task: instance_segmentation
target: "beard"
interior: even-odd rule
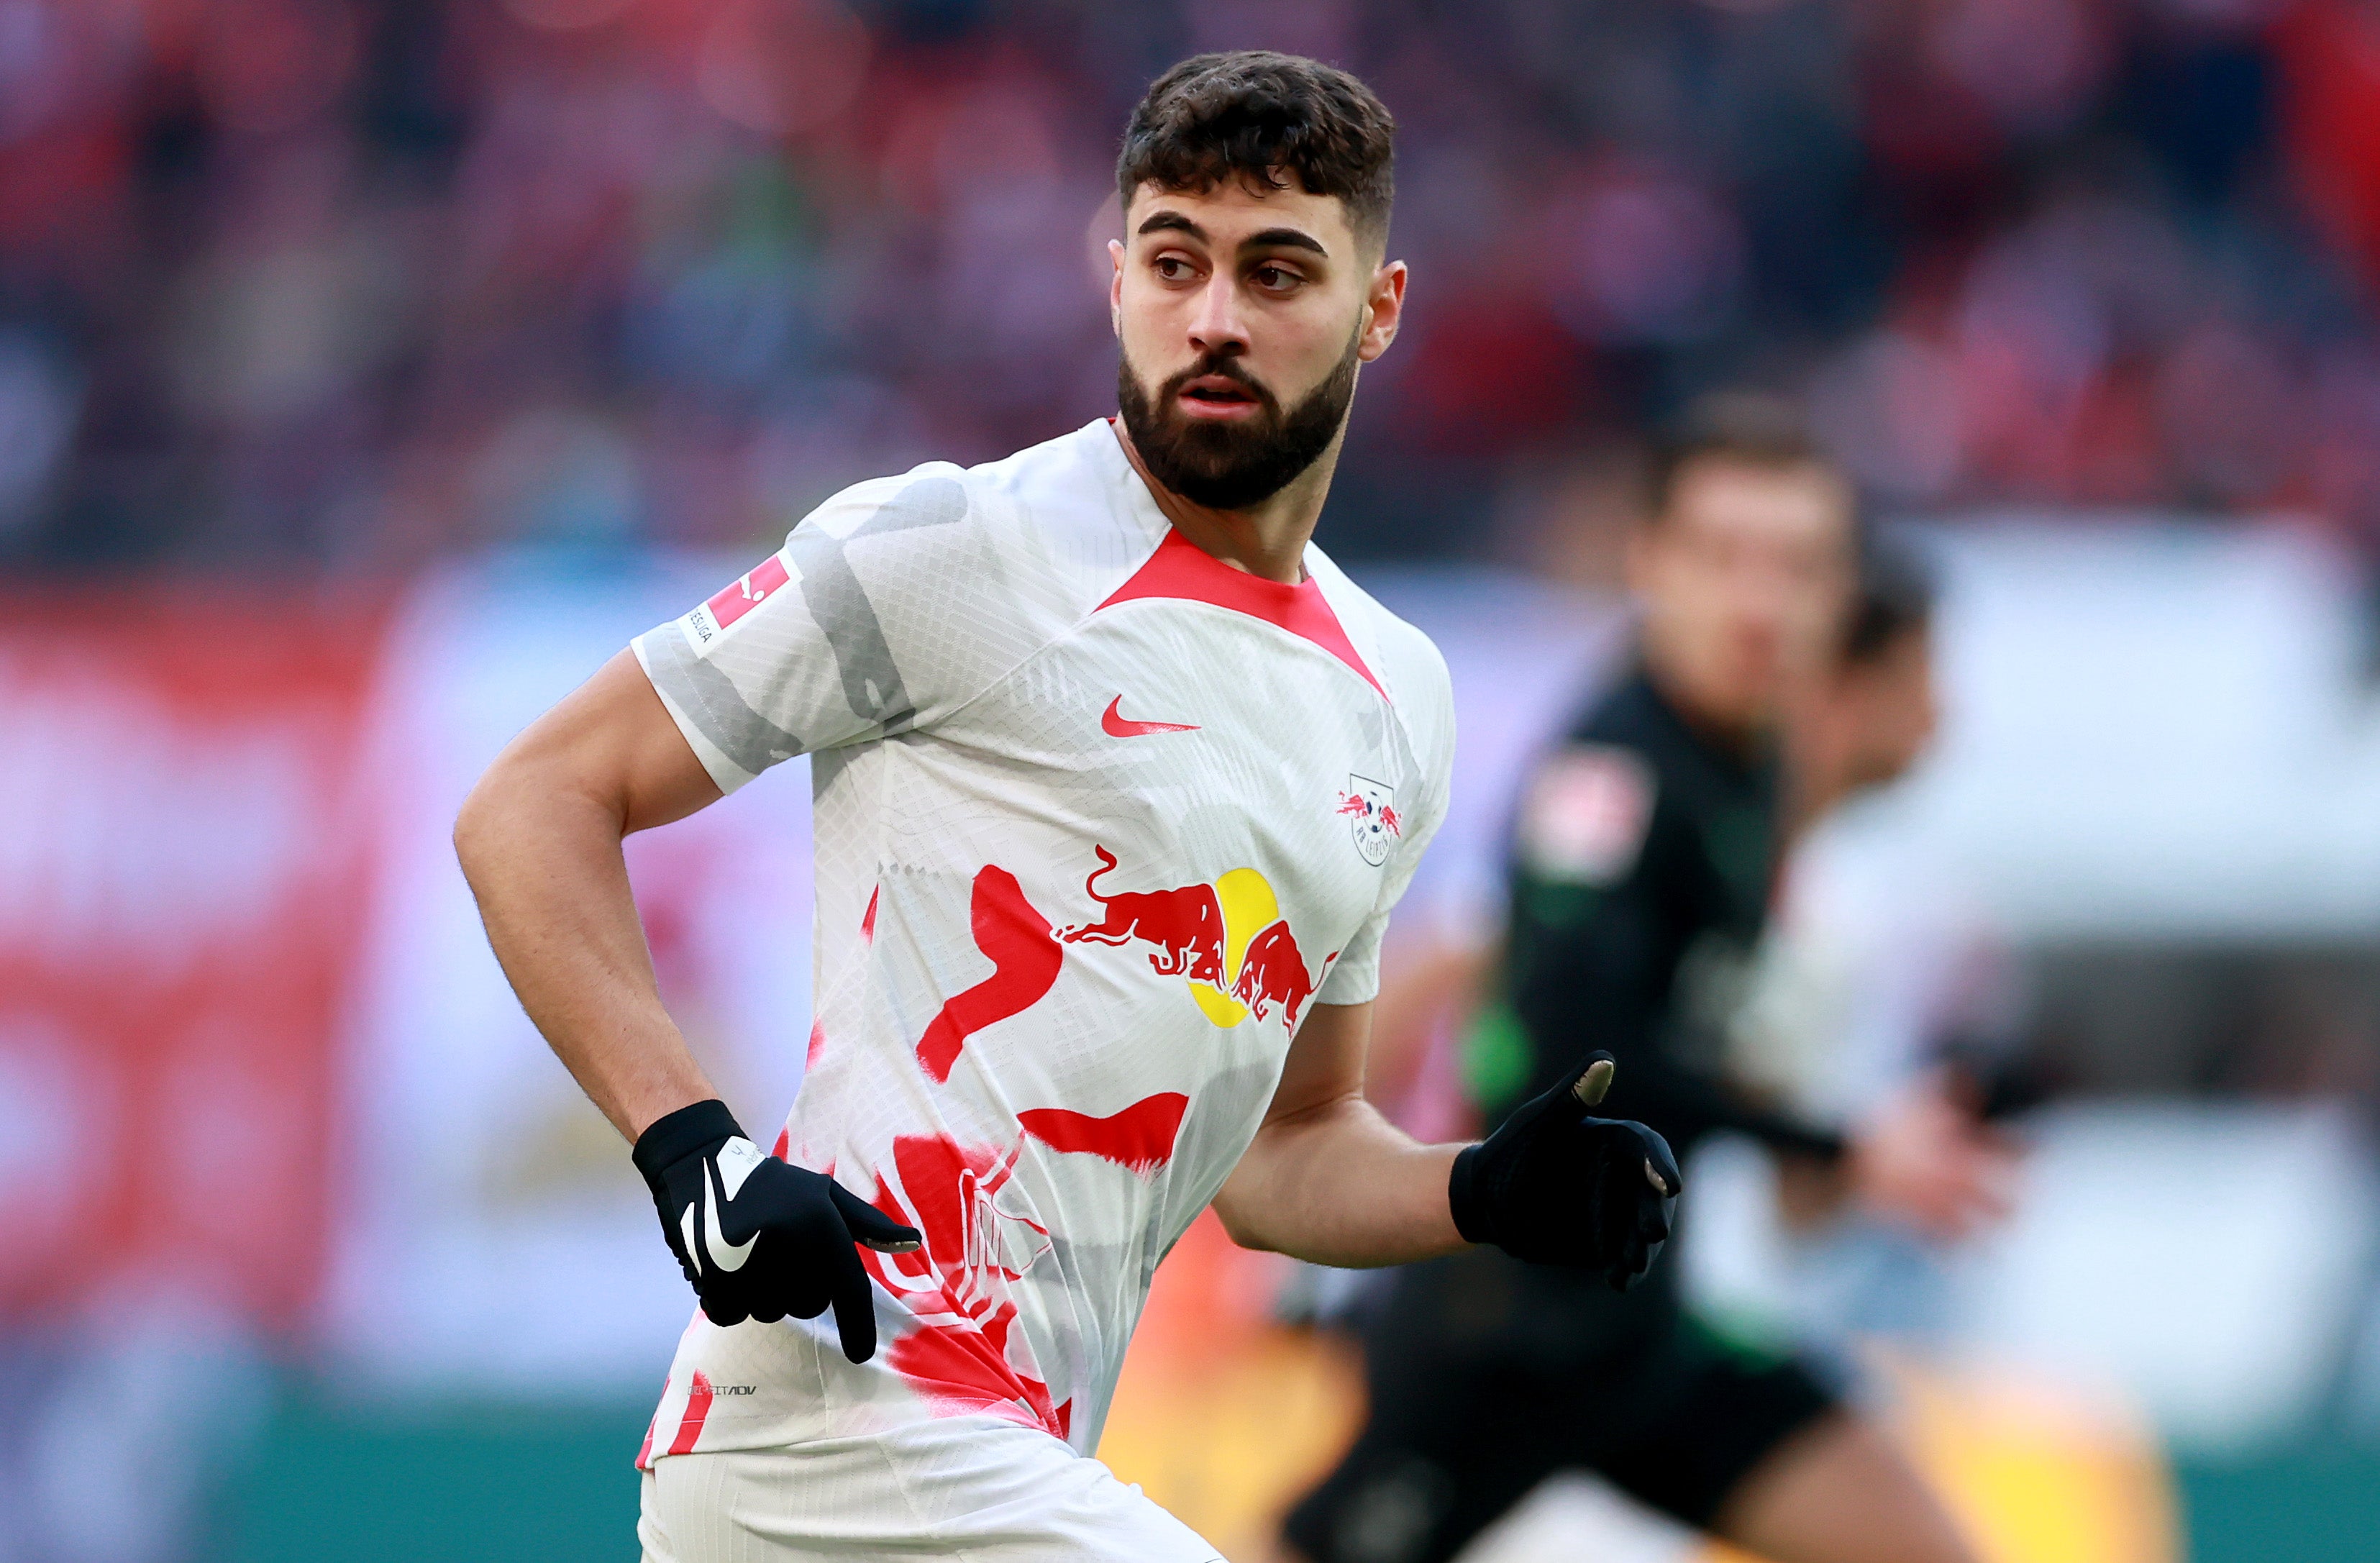
[[[1337,367],[1313,390],[1285,412],[1272,394],[1241,369],[1234,358],[1210,352],[1166,381],[1152,398],[1127,357],[1120,360],[1118,389],[1120,417],[1148,471],[1161,486],[1195,504],[1217,510],[1243,510],[1269,499],[1313,466],[1337,437],[1351,405],[1359,365],[1360,330]],[[1210,375],[1230,379],[1258,402],[1259,413],[1243,421],[1228,423],[1189,418],[1179,411],[1178,394],[1190,381]]]

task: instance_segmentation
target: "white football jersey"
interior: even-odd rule
[[[635,652],[687,740],[723,791],[798,753],[811,755],[817,850],[816,1016],[805,1078],[776,1153],[836,1180],[925,1236],[920,1253],[866,1257],[882,1342],[873,1362],[855,1367],[841,1355],[831,1319],[688,1327],[640,1464],[674,1452],[771,1447],[884,1430],[935,1416],[991,1413],[1092,1450],[1154,1267],[1231,1173],[1266,1110],[1293,1034],[1315,1004],[1370,1000],[1385,922],[1445,809],[1453,733],[1450,685],[1437,649],[1308,547],[1304,583],[1285,586],[1229,568],[1174,532],[1105,421],[972,470],[940,463],[844,491],[801,522],[777,554],[701,606],[637,639]]]

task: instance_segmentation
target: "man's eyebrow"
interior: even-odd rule
[[[1138,236],[1165,231],[1179,231],[1203,242],[1208,237],[1204,230],[1187,216],[1177,212],[1160,210],[1145,220],[1135,232]]]
[[[1327,259],[1330,253],[1319,240],[1301,230],[1288,227],[1276,227],[1260,231],[1242,242],[1242,251],[1267,248],[1291,248],[1305,250]]]
[[[1330,253],[1321,241],[1302,230],[1285,225],[1259,231],[1241,242],[1241,251],[1284,248],[1300,249],[1328,259]],[[1163,232],[1179,232],[1201,242],[1210,241],[1207,232],[1187,215],[1177,211],[1160,210],[1151,214],[1135,230],[1136,236]]]

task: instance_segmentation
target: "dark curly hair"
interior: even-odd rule
[[[1834,464],[1809,431],[1798,410],[1787,402],[1756,394],[1726,391],[1700,398],[1656,433],[1650,442],[1645,497],[1647,518],[1658,521],[1668,515],[1683,472],[1705,459],[1763,468],[1815,467],[1834,473]]]
[[[1904,636],[1931,625],[1937,594],[1934,573],[1925,557],[1899,534],[1871,529],[1863,539],[1858,586],[1843,629],[1840,650],[1843,665],[1856,667],[1876,662]]]
[[[1127,123],[1117,165],[1118,190],[1126,208],[1144,183],[1162,189],[1203,192],[1237,175],[1284,188],[1292,173],[1308,193],[1342,200],[1360,241],[1384,246],[1393,195],[1393,117],[1369,88],[1344,71],[1299,56],[1264,50],[1199,55],[1178,63],[1154,81]]]

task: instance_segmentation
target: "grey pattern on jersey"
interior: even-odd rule
[[[784,553],[798,570],[804,600],[834,654],[846,699],[854,715],[873,725],[879,734],[899,732],[915,722],[917,709],[909,699],[879,615],[869,600],[849,555],[850,546],[863,539],[919,527],[953,525],[965,517],[968,507],[965,488],[957,479],[938,475],[906,485],[843,539],[822,531],[797,528],[788,539]]]
[[[697,651],[677,622],[639,636],[636,648],[656,686],[734,766],[750,777],[795,756],[905,731],[918,721],[918,699],[903,675],[882,617],[862,577],[875,578],[879,589],[926,601],[914,576],[939,564],[941,574],[987,574],[995,569],[987,549],[934,561],[897,546],[899,534],[955,525],[968,515],[968,492],[957,478],[936,474],[911,479],[865,508],[856,523],[837,527],[828,517],[846,496],[839,496],[791,533],[781,554],[799,586],[798,594],[780,589],[727,629],[706,655]],[[803,669],[822,669],[821,649],[832,658],[836,680],[820,690],[803,686]],[[829,688],[840,695],[841,711],[816,703]],[[911,656],[929,656],[931,648],[911,636]]]
[[[670,701],[691,717],[698,729],[736,766],[754,776],[807,750],[810,746],[753,709],[722,669],[697,655],[673,623],[648,632],[637,643],[652,683]]]

